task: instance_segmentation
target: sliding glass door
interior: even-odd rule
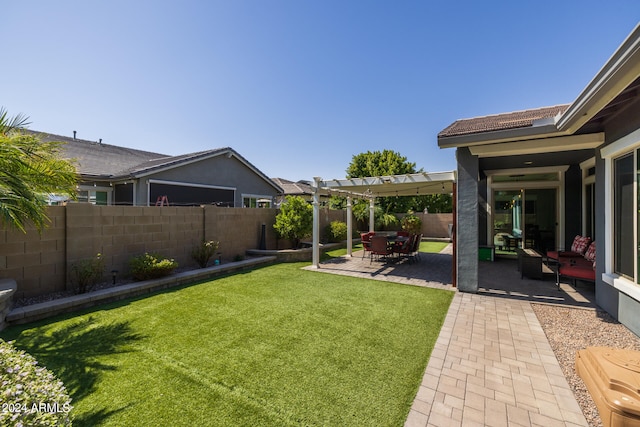
[[[546,250],[555,248],[557,228],[557,192],[556,188],[546,189],[537,189],[506,190],[494,190],[493,195],[494,204],[493,215],[493,235],[494,245],[506,251],[514,251],[517,247],[526,248],[534,248],[544,253]]]

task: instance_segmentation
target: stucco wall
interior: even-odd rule
[[[596,303],[635,333],[640,335],[640,318],[637,314],[640,309],[640,302],[623,293],[616,288],[602,280],[602,275],[605,271],[606,249],[610,255],[614,249],[605,247],[605,241],[604,236],[611,231],[607,229],[605,221],[606,216],[611,214],[607,210],[604,202],[610,189],[606,186],[606,176],[605,163],[600,154],[601,149],[634,131],[640,128],[640,99],[624,110],[605,125],[605,144],[596,150],[596,186],[595,221],[596,226],[595,237],[597,246],[596,275]]]

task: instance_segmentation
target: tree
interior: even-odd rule
[[[451,194],[430,194],[428,195],[415,196],[413,210],[420,212],[424,211],[426,208],[429,213],[451,213],[453,209],[453,200]]]
[[[423,170],[417,171],[415,163],[408,162],[406,158],[399,153],[386,149],[382,151],[378,151],[362,153],[353,156],[351,163],[346,171],[348,178],[358,178],[384,176],[415,173]]]
[[[416,164],[408,161],[406,157],[397,152],[386,149],[382,151],[378,151],[362,153],[353,156],[351,163],[346,171],[348,178],[353,178],[374,177],[407,174],[422,172],[422,169],[416,171]],[[413,208],[414,203],[412,196],[393,196],[389,197],[380,197],[377,202],[384,213],[403,213]]]
[[[285,201],[281,206],[280,211],[277,215],[274,227],[278,237],[292,240],[296,248],[298,247],[301,239],[312,235],[313,223],[313,207],[300,196],[286,196]]]
[[[398,224],[399,220],[395,215],[389,213],[385,213],[381,207],[375,204],[374,209],[374,228],[378,230]],[[368,229],[370,210],[370,206],[368,201],[359,200],[354,202],[353,211],[353,215],[358,222],[363,226],[363,229]]]
[[[28,118],[21,114],[10,118],[5,109],[0,107],[0,220],[4,224],[18,229],[24,232],[26,224],[31,221],[39,231],[43,230],[49,221],[46,212],[46,195],[52,193],[68,195],[75,199],[77,180],[76,168],[71,162],[60,157],[61,142],[42,142],[36,135],[25,132]]]

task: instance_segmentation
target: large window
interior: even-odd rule
[[[634,228],[634,155],[632,153],[614,160],[614,167],[614,272],[630,278],[634,278],[634,236],[631,232]]]
[[[634,299],[640,301],[640,276],[639,272],[640,256],[640,236],[637,232],[640,228],[639,197],[638,182],[640,178],[640,128],[602,148],[600,154],[604,161],[605,190],[603,194],[604,216],[604,233],[598,237],[599,241],[604,240],[603,254],[598,254],[598,265],[602,270],[602,280]]]

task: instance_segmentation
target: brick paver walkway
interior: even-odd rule
[[[559,291],[551,279],[542,281],[521,280],[514,262],[501,261],[493,263],[480,263],[480,288],[478,294],[456,293],[431,356],[405,426],[588,426],[586,421],[563,374],[543,331],[531,307],[531,301],[592,307],[593,298],[564,284]],[[422,254],[422,260],[414,264],[394,264],[372,263],[360,253],[323,263],[317,271],[398,282],[413,285],[455,290],[451,285],[451,259],[450,246],[442,254]]]

